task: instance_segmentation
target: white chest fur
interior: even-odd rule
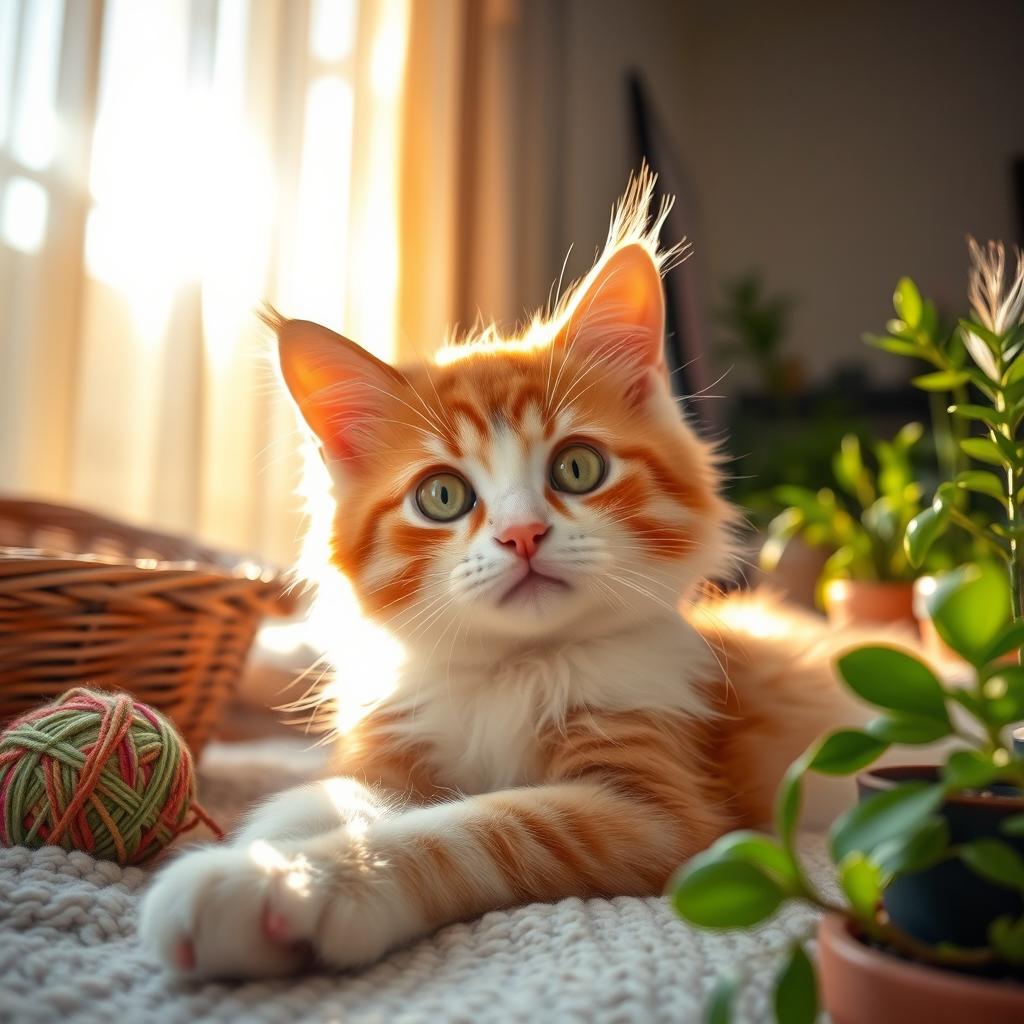
[[[681,618],[667,616],[604,635],[542,648],[508,649],[486,656],[470,648],[447,663],[408,669],[388,706],[405,712],[404,733],[432,748],[434,763],[445,784],[468,794],[540,782],[539,736],[545,729],[558,726],[572,709],[586,707],[599,711],[672,710],[698,715],[707,714],[701,685],[713,678],[714,657],[702,638]]]

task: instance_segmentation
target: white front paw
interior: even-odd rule
[[[143,942],[167,967],[197,977],[268,977],[294,973],[315,960],[334,968],[369,965],[390,950],[423,930],[423,922],[383,863],[352,847],[337,833],[311,840],[273,843],[257,841],[245,846],[209,847],[184,854],[158,875],[142,902],[138,929]]]
[[[296,973],[310,958],[310,951],[293,920],[309,926],[309,916],[318,912],[313,906],[302,906],[302,914],[295,914],[289,905],[300,895],[288,885],[297,881],[277,856],[259,857],[266,844],[249,847],[218,846],[187,852],[159,873],[141,903],[138,929],[142,942],[166,965],[179,972],[202,977],[268,977]]]

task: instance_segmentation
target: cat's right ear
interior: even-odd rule
[[[343,336],[309,321],[287,319],[269,313],[264,319],[277,333],[281,369],[285,382],[305,421],[320,440],[327,456],[336,459],[353,459],[367,449],[373,421],[380,416],[389,399],[406,382],[400,373]]]

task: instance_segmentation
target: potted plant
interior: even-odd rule
[[[1005,727],[1024,717],[1024,670],[1000,659],[1024,639],[1024,622],[1011,619],[1009,595],[1002,572],[990,567],[966,567],[935,596],[932,613],[945,640],[975,667],[971,685],[962,689],[942,682],[924,662],[892,646],[854,648],[839,660],[839,672],[849,690],[882,712],[862,730],[840,729],[824,737],[791,767],[776,798],[776,838],[752,832],[731,833],[685,865],[672,884],[672,900],[681,917],[698,926],[717,928],[752,927],[768,917],[786,900],[802,900],[827,912],[817,932],[824,1000],[836,1024],[881,1024],[909,1019],[1024,1021],[1024,759],[1005,742]],[[830,831],[829,851],[846,905],[827,898],[810,882],[794,843],[806,775],[857,775],[861,801],[837,820]],[[777,1017],[785,1024],[813,1021],[818,1003],[815,970],[800,941],[793,944],[776,983]],[[938,767],[866,769],[893,744],[927,744],[951,736],[963,743]],[[741,978],[723,979],[712,1000],[710,1020],[725,1022],[731,995]]]
[[[761,569],[771,573],[794,538],[798,538],[811,546],[832,549],[819,577],[818,599],[832,621],[841,626],[854,622],[914,622],[912,585],[917,571],[908,559],[903,540],[908,524],[922,511],[922,489],[915,477],[910,455],[924,433],[921,424],[911,423],[902,428],[892,441],[876,441],[868,458],[856,434],[846,434],[832,462],[836,488],[813,489],[783,484],[772,491],[778,501],[788,506],[771,521],[759,558]]]
[[[959,437],[959,451],[1000,470],[963,470],[937,488],[932,504],[908,524],[906,547],[909,561],[920,565],[937,537],[956,524],[987,545],[1005,564],[969,565],[943,578],[928,597],[929,613],[942,640],[972,667],[966,687],[940,680],[925,662],[890,646],[851,649],[837,664],[847,688],[883,713],[862,729],[840,729],[823,737],[793,764],[779,788],[775,819],[777,838],[750,832],[729,834],[683,868],[672,885],[675,907],[687,921],[712,928],[750,927],[771,915],[785,899],[803,900],[827,912],[818,930],[823,995],[836,1024],[879,1024],[919,1017],[936,1021],[1020,1022],[1024,1015],[1024,754],[1008,744],[1009,726],[1024,719],[1024,667],[1006,661],[1024,645],[1024,618],[1021,613],[1022,467],[1018,430],[1024,417],[1024,331],[1024,265],[1018,256],[1016,275],[1005,283],[1003,247],[972,244],[971,319],[960,322],[962,343],[975,365],[938,366],[943,388],[971,384],[987,403],[955,402],[954,417],[985,426],[987,437]],[[811,883],[797,853],[795,839],[805,775],[858,775],[860,802],[834,822],[828,845],[845,904],[829,900]],[[778,977],[775,1010],[785,1024],[813,1021],[818,1003],[815,970],[800,940],[794,944]],[[865,770],[894,744],[922,745],[945,739],[956,742],[941,766]],[[963,513],[957,499],[966,490],[991,496],[1002,513],[981,524]],[[711,1020],[725,1021],[735,980],[724,981],[709,1006]],[[909,327],[916,320],[905,299],[902,322]]]
[[[936,371],[914,379],[914,384],[937,393],[949,391],[953,400],[946,420],[936,414],[935,424],[947,424],[947,430],[937,432],[937,445],[945,455],[947,481],[936,490],[931,506],[913,519],[906,534],[907,557],[914,566],[921,567],[933,544],[953,527],[967,533],[976,545],[1008,563],[1014,614],[1021,616],[1021,571],[1016,549],[1024,538],[1021,489],[1024,484],[1024,451],[1016,438],[1024,415],[1024,332],[1019,321],[1024,310],[1024,263],[1018,251],[1016,270],[1006,281],[1006,262],[1004,246],[991,242],[983,248],[970,238],[971,267],[969,289],[972,317],[960,320],[958,334],[945,336],[935,328],[934,305],[923,301],[910,279],[900,281],[894,302],[898,316],[888,324],[890,335],[868,338],[873,344],[895,353],[919,358],[934,366]],[[941,650],[927,616],[927,595],[938,583],[925,575],[919,580],[917,606],[925,639],[937,652]],[[971,402],[968,389],[973,387],[983,401]],[[969,433],[972,425],[980,427],[981,435]],[[974,500],[974,511],[967,509],[968,496]]]

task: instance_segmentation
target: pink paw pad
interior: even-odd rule
[[[194,945],[190,940],[182,939],[175,947],[172,954],[172,958],[175,966],[180,970],[187,971],[193,970],[196,964]]]
[[[263,932],[270,940],[279,943],[289,943],[293,940],[289,919],[283,914],[268,905],[264,907],[262,922]]]

